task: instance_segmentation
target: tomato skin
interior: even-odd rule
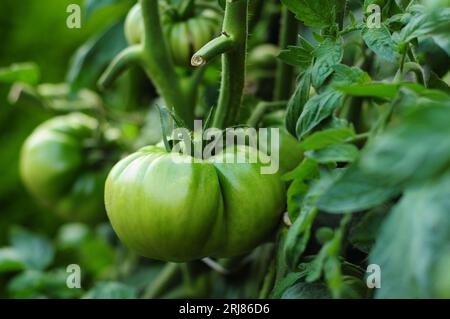
[[[192,56],[204,45],[215,37],[219,31],[219,19],[208,11],[192,17],[182,19],[174,18],[169,14],[163,15],[161,19],[164,35],[167,41],[168,47],[174,62],[176,66],[183,67],[189,67]],[[140,44],[142,41],[144,29],[142,18],[141,6],[137,3],[128,13],[125,24],[125,35],[130,45]]]
[[[243,254],[254,248],[268,237],[276,226],[284,207],[285,188],[278,175],[260,175],[260,163],[215,163],[218,155],[228,159],[238,153],[247,154],[258,151],[250,147],[239,146],[236,151],[228,150],[207,160],[194,163],[192,157],[167,152],[163,149],[156,146],[150,146],[142,149],[119,162],[112,170],[107,179],[105,189],[105,204],[108,215],[113,227],[120,239],[143,256],[155,259],[178,262],[193,260],[208,256],[221,257],[229,257]],[[176,157],[188,159],[188,163],[174,163]]]
[[[33,133],[29,136],[22,147],[20,159],[20,171],[21,177],[27,189],[37,201],[54,211],[62,217],[68,220],[79,221],[98,221],[104,216],[104,209],[102,201],[103,186],[106,175],[106,169],[90,169],[86,167],[86,155],[83,150],[83,142],[92,137],[98,124],[94,118],[78,113],[55,117],[45,122],[36,128]]]

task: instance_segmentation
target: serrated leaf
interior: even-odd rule
[[[346,65],[342,64],[338,64],[333,67],[334,71],[332,82],[333,85],[357,84],[364,84],[370,82],[371,78],[368,73],[364,71],[357,67],[350,67]]]
[[[399,62],[400,56],[399,52],[397,50],[397,45],[393,40],[391,35],[387,27],[383,23],[380,28],[368,28],[367,26],[363,27],[362,32],[362,36],[367,46],[377,55],[381,58],[395,64]]]
[[[314,64],[312,68],[312,84],[317,90],[333,72],[333,67],[341,62],[343,55],[343,48],[342,39],[339,38],[337,39],[327,37],[312,53],[315,58]]]
[[[291,98],[288,103],[286,117],[286,128],[292,135],[296,136],[296,128],[297,122],[303,110],[304,106],[308,100],[311,86],[311,77],[309,69],[301,76],[296,88],[294,94]]]
[[[288,46],[288,48],[281,51],[278,57],[281,60],[285,63],[294,66],[299,67],[303,69],[307,68],[311,63],[312,61],[312,57],[309,52],[305,50],[301,47],[295,46]]]
[[[323,121],[332,115],[334,111],[342,105],[343,99],[343,93],[330,89],[318,95],[317,95],[312,98],[305,104],[304,109],[297,123],[296,130],[298,138],[302,138],[305,134],[309,133]]]
[[[406,43],[411,41],[416,38],[427,35],[427,36],[431,35],[442,34],[448,37],[448,30],[450,30],[450,8],[441,8],[438,10],[432,12],[428,12],[425,7],[421,6],[416,6],[417,11],[413,13],[412,17],[408,23],[399,33],[399,40]]]
[[[439,280],[435,275],[434,270],[441,257],[450,254],[450,198],[447,193],[450,188],[450,175],[447,174],[438,180],[430,181],[423,185],[407,190],[401,201],[393,209],[384,223],[374,248],[370,255],[370,263],[379,265],[381,269],[381,288],[376,291],[376,298],[437,298],[435,288]]]
[[[306,25],[317,28],[322,28],[330,26],[334,24],[335,20],[335,4],[333,0],[317,0],[313,1],[303,0],[281,0],[283,4],[287,6],[289,10],[293,12],[296,16],[296,18],[304,22]]]

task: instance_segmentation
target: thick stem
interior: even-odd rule
[[[274,96],[274,100],[282,100],[289,99],[293,89],[295,69],[293,66],[286,64],[280,60],[277,63],[277,69]],[[297,42],[299,23],[296,19],[293,13],[290,12],[287,7],[283,6],[282,11],[281,26],[279,40],[279,47],[284,50],[289,45],[293,45]]]
[[[222,60],[222,74],[220,92],[217,109],[213,122],[213,126],[217,128],[223,128],[235,124],[239,111],[242,100],[245,78],[245,67],[248,25],[248,0],[227,0],[226,5],[223,27],[223,33],[228,35],[233,40],[233,48],[223,55]]]
[[[224,54],[234,48],[234,42],[230,35],[223,32],[220,36],[214,39],[209,42],[193,55],[191,61],[191,65],[197,67],[204,65],[216,57],[220,55]]]
[[[161,26],[159,14],[158,1],[152,0],[140,0],[143,15],[144,29],[144,41],[143,45],[144,49],[143,60],[144,67],[146,71],[170,109],[174,109],[177,115],[181,117],[188,126],[193,125],[193,105],[189,105],[186,100],[182,90],[179,78],[176,73],[174,65],[169,52]]]

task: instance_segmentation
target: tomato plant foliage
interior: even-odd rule
[[[30,194],[29,215],[0,222],[0,283],[0,297],[33,298],[300,298],[450,298],[450,41],[450,5],[448,1],[320,0],[213,0],[107,0],[83,2],[85,17],[89,31],[64,67],[69,66],[62,84],[46,84],[45,67],[29,61],[0,67],[0,84],[11,85],[8,101],[18,107],[14,114],[42,113],[51,118],[7,144],[22,144],[22,153],[14,149],[23,184]],[[195,153],[186,164],[176,164],[171,160],[185,155],[170,152],[196,145],[198,136],[212,126],[224,134],[234,128],[280,128],[280,142],[268,151],[280,154],[278,174],[260,175],[261,163],[240,165],[214,164],[215,157],[257,153],[264,148],[241,145],[198,161]],[[67,289],[67,264],[80,265],[84,277],[81,289]],[[0,185],[0,200],[11,197],[8,183],[15,179],[9,171]],[[188,129],[188,141],[180,141],[172,134],[177,129]],[[49,218],[51,227],[28,218],[32,214]],[[201,131],[192,131],[195,119],[203,119]],[[0,116],[0,125],[7,124],[10,115]],[[77,284],[76,271],[71,280]]]

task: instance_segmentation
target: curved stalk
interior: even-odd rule
[[[245,78],[245,68],[248,24],[248,0],[228,0],[226,3],[225,14],[223,26],[223,33],[229,35],[233,42],[233,48],[222,55],[222,74],[220,92],[217,109],[214,117],[213,126],[217,128],[223,128],[235,124],[239,111],[242,100]]]
[[[193,125],[193,105],[188,105],[181,88],[180,80],[175,71],[175,68],[169,52],[161,26],[159,14],[158,1],[152,0],[140,0],[143,15],[144,31],[144,38],[143,43],[144,53],[142,58],[144,67],[149,76],[153,81],[157,89],[164,99],[170,109],[174,109],[177,115],[181,117],[187,125]]]
[[[274,96],[274,100],[282,100],[290,98],[293,88],[295,69],[293,66],[286,64],[280,60],[277,63],[277,69]],[[290,12],[286,6],[283,6],[282,11],[281,24],[279,40],[279,47],[284,50],[287,46],[296,44],[297,40],[299,24],[293,13]]]
[[[117,55],[100,78],[98,82],[98,85],[101,90],[103,90],[111,85],[114,80],[123,72],[134,64],[140,63],[143,54],[143,50],[140,45],[136,45],[127,48]]]

